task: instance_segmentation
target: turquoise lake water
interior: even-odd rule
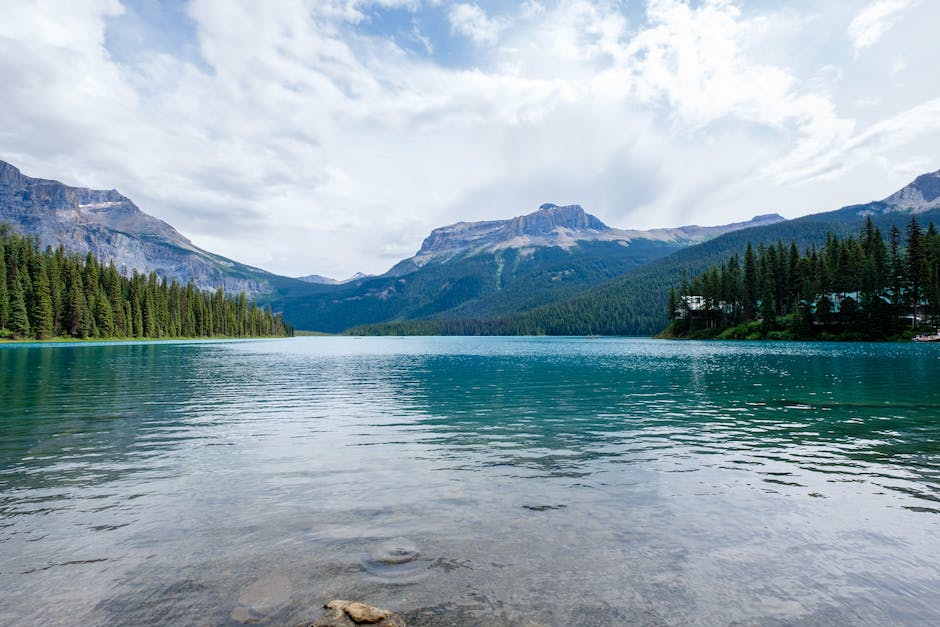
[[[940,624],[940,345],[680,342],[605,338],[299,338],[273,341],[0,346],[0,624],[294,624],[317,617],[324,601],[344,597],[395,610],[415,625],[725,625],[837,625]]]

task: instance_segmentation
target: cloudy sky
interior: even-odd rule
[[[0,156],[28,174],[96,188],[116,188],[205,248],[279,273],[347,276],[357,271],[377,273],[415,252],[431,228],[457,221],[505,218],[534,211],[542,202],[578,203],[613,227],[630,228],[727,223],[774,211],[790,218],[887,196],[921,173],[940,169],[939,3],[934,0],[620,0],[445,1],[441,0],[123,0],[0,0]]]

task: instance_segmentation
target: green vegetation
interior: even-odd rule
[[[112,263],[105,267],[91,253],[84,257],[65,253],[63,248],[40,251],[36,240],[14,234],[7,225],[0,225],[0,338],[49,340],[57,337],[78,338],[142,338],[287,336],[294,332],[280,315],[249,302],[243,293],[235,298],[227,298],[221,289],[213,293],[199,291],[191,283],[184,287],[174,280],[170,283],[153,273],[145,275],[134,272],[131,277],[122,276]]]
[[[825,247],[827,237],[847,238],[859,234],[869,216],[874,227],[887,234],[893,227],[903,231],[911,220],[911,213],[890,210],[884,203],[876,202],[729,233],[695,246],[684,248],[664,257],[650,259],[619,276],[594,287],[582,284],[580,294],[555,293],[555,300],[542,300],[548,304],[512,302],[517,307],[496,311],[488,310],[451,312],[453,317],[428,317],[406,316],[381,324],[362,324],[348,329],[346,333],[367,335],[380,334],[562,335],[606,335],[649,336],[659,332],[670,323],[667,312],[670,289],[679,285],[683,278],[698,275],[734,256],[743,259],[748,243],[769,245],[777,241],[794,242],[799,250]],[[936,209],[916,215],[921,225],[940,216]]]
[[[940,321],[940,236],[931,222],[925,232],[914,217],[909,220],[904,235],[892,225],[887,240],[869,218],[859,235],[842,238],[830,234],[821,248],[807,247],[801,255],[795,242],[753,246],[748,243],[743,259],[735,255],[681,285],[678,294],[671,289],[667,309],[673,321],[662,335],[668,337],[735,339],[805,339],[878,340],[905,337],[920,329],[935,329]]]
[[[371,277],[339,286],[306,284],[286,286],[265,297],[299,328],[337,334],[353,326],[388,322],[396,327],[399,321],[419,321],[413,328],[430,329],[442,325],[452,329],[482,328],[495,320],[574,296],[637,267],[672,253],[678,248],[674,243],[635,239],[628,247],[616,242],[580,242],[568,249],[557,247],[538,247],[532,250],[505,249],[492,253],[471,254],[444,262],[433,261],[405,275]]]

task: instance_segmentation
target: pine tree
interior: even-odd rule
[[[35,293],[32,300],[33,320],[32,329],[36,339],[42,340],[51,337],[54,333],[52,300],[47,270],[44,263],[38,273],[34,289]]]
[[[791,241],[787,259],[787,270],[788,282],[786,298],[786,305],[788,309],[794,308],[800,299],[800,286],[803,280],[800,262],[800,255],[795,241]]]
[[[931,221],[924,236],[924,247],[926,263],[926,274],[925,295],[929,305],[930,316],[936,328],[940,319],[940,236],[933,222]]]
[[[6,231],[0,231],[0,329],[6,328],[9,317],[9,296],[7,280],[7,269],[5,251],[5,247]],[[0,225],[1,230],[7,225]]]
[[[109,300],[102,290],[96,299],[95,323],[101,337],[112,337],[115,335],[114,324],[114,314]]]
[[[127,337],[131,334],[128,328],[127,319],[125,313],[125,304],[121,290],[122,280],[112,260],[106,272],[107,294],[112,314],[112,323],[113,335]]]
[[[756,303],[758,296],[759,279],[755,254],[750,242],[748,242],[744,257],[743,295],[743,315],[746,320],[751,320],[755,319],[756,311]]]
[[[93,337],[97,335],[97,331],[95,323],[94,313],[92,308],[94,305],[90,306],[86,303],[82,310],[79,328],[79,337],[84,338]]]
[[[66,290],[67,298],[65,306],[64,331],[69,335],[75,337],[81,337],[82,333],[82,324],[85,306],[81,275],[77,264],[70,264],[66,282],[67,286]]]
[[[186,333],[190,336],[211,335],[245,336],[257,329],[257,334],[289,334],[293,331],[281,318],[248,302],[244,293],[235,299],[227,298],[221,290],[214,293],[197,291],[191,282],[184,289],[175,281],[170,284],[153,273],[142,275],[135,271],[132,279],[118,274],[112,263],[105,269],[95,257],[66,254],[63,248],[39,250],[37,240],[12,234],[7,226],[0,225],[0,328],[17,338],[32,336],[42,339],[61,334],[76,337],[167,337]],[[257,312],[256,324],[252,324],[250,312]]]
[[[19,272],[14,280],[10,296],[10,319],[9,328],[12,332],[15,338],[24,338],[30,336],[30,325],[27,310],[22,278]]]
[[[910,291],[909,296],[912,306],[914,328],[918,327],[919,309],[926,271],[926,264],[922,242],[921,228],[913,216],[907,227],[907,246],[905,258],[907,274],[906,283]]]
[[[46,268],[48,273],[52,306],[53,314],[53,324],[54,330],[53,335],[57,335],[61,333],[63,325],[65,294],[65,289],[63,277],[64,268],[68,263],[64,249],[61,245],[58,249],[49,252],[46,257]]]
[[[891,274],[891,279],[890,283],[892,290],[891,298],[895,324],[896,324],[901,313],[902,285],[904,273],[904,265],[900,253],[900,231],[894,226],[891,227],[889,239],[889,267]]]

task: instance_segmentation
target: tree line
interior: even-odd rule
[[[57,337],[80,338],[168,338],[221,336],[234,337],[293,336],[293,330],[280,315],[249,301],[243,292],[235,298],[227,297],[221,287],[213,293],[198,290],[191,281],[185,287],[175,280],[169,282],[155,273],[143,274],[135,270],[129,278],[117,270],[113,261],[105,266],[90,253],[84,256],[68,253],[62,247],[40,251],[37,239],[15,234],[8,225],[0,225],[0,337],[17,339],[32,338],[43,340]]]
[[[932,221],[925,231],[912,216],[903,233],[894,225],[886,237],[873,225],[870,216],[859,234],[842,237],[830,234],[820,249],[812,246],[800,251],[795,242],[753,246],[749,242],[742,258],[736,254],[689,281],[684,278],[677,294],[674,287],[670,289],[668,312],[672,322],[666,334],[682,336],[692,334],[732,337],[775,334],[796,339],[826,336],[863,339],[885,339],[923,328],[935,329],[940,320],[940,237]]]

